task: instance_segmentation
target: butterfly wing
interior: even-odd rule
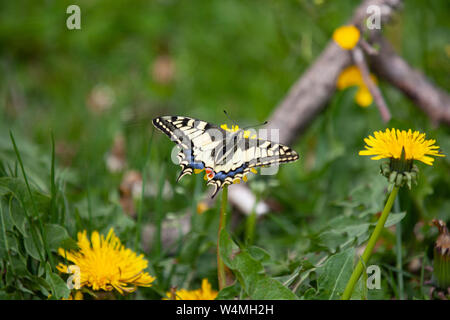
[[[153,125],[164,133],[181,148],[177,156],[179,160],[182,170],[177,179],[178,182],[183,176],[192,174],[194,169],[208,169],[213,173],[215,164],[214,158],[210,155],[214,155],[216,147],[223,143],[223,139],[226,135],[226,131],[218,127],[207,122],[192,118],[179,116],[164,116],[153,119]]]
[[[261,139],[244,138],[244,130],[231,133],[207,122],[192,118],[179,116],[164,116],[153,119],[153,124],[175,142],[181,149],[177,156],[182,170],[178,176],[177,181],[185,175],[192,174],[194,169],[206,169],[208,184],[215,187],[212,197],[225,185],[231,184],[237,179],[241,179],[255,167],[274,165],[280,163],[296,161],[299,157],[297,153],[290,148],[284,145]]]
[[[292,162],[298,160],[299,156],[296,152],[287,146],[266,140],[260,139],[241,138],[231,147],[226,148],[232,150],[231,154],[228,160],[218,159],[215,169],[215,174],[213,178],[208,181],[208,185],[213,185],[215,188],[213,196],[225,185],[231,184],[237,179],[241,179],[255,167],[270,166],[282,163]]]

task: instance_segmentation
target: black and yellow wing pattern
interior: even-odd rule
[[[237,179],[241,179],[255,167],[270,166],[275,164],[296,161],[299,157],[295,151],[284,145],[266,140],[247,136],[243,129],[231,132],[220,127],[204,121],[188,117],[178,116],[162,116],[153,119],[153,124],[179,146],[180,150],[177,156],[182,170],[179,175],[177,181],[186,175],[190,175],[196,170],[205,170],[208,184],[215,187],[212,197],[225,185],[231,184]]]

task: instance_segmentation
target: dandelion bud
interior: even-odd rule
[[[400,187],[404,186],[406,184],[410,190],[413,182],[417,185],[417,173],[419,172],[418,167],[414,164],[412,159],[406,159],[406,155],[404,147],[402,148],[402,152],[399,159],[391,158],[389,162],[384,163],[380,168],[381,174],[385,176],[388,180],[392,188],[393,186]]]

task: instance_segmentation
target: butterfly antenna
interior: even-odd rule
[[[226,110],[223,110],[224,113],[230,121],[234,123],[234,125],[238,126],[237,122],[229,116]]]
[[[255,124],[257,125],[248,126],[242,129],[244,130],[249,128],[253,128],[251,127],[255,128],[261,126],[267,125],[268,123],[268,121],[264,121],[263,123]]]

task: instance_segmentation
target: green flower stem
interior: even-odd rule
[[[257,218],[256,211],[256,206],[259,200],[259,196],[257,196],[251,212],[246,221],[246,229],[245,227],[246,238],[247,244],[250,245],[253,243],[254,239],[254,235],[256,222]]]
[[[156,257],[161,258],[162,248],[162,222],[164,218],[163,209],[163,194],[165,179],[165,175],[166,167],[163,165],[161,168],[161,172],[160,179],[158,183],[158,191],[155,203],[156,221],[155,244],[155,248],[154,252]]]
[[[366,266],[372,254],[372,252],[383,228],[393,205],[399,189],[399,187],[394,186],[384,208],[382,213],[372,234],[361,258]],[[341,299],[344,300],[349,300],[351,297],[355,286],[364,268],[362,263],[360,259],[357,265],[352,274],[347,284]]]
[[[223,188],[222,195],[220,213],[219,227],[218,231],[217,246],[217,265],[218,275],[219,291],[226,287],[226,276],[225,267],[224,263],[220,257],[219,242],[221,231],[225,228],[226,224],[226,218],[228,191],[228,187],[226,184]]]

